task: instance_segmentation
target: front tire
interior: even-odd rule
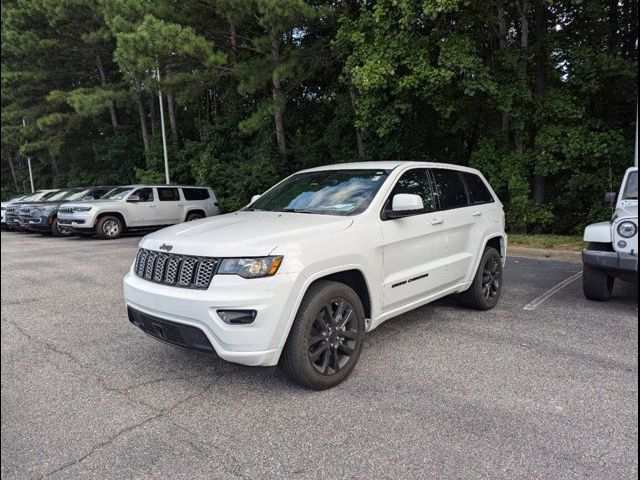
[[[67,237],[73,235],[69,227],[69,229],[65,229],[59,224],[57,216],[56,218],[54,218],[51,224],[51,232],[53,237]]]
[[[96,233],[100,238],[110,240],[119,238],[123,232],[123,224],[119,217],[107,215],[99,219],[96,226]]]
[[[611,298],[615,281],[615,277],[609,275],[603,270],[586,265],[583,265],[583,291],[586,298],[593,301],[606,301]]]
[[[360,299],[353,289],[344,284],[330,281],[319,281],[311,286],[304,297],[293,324],[280,360],[280,365],[286,374],[297,383],[315,390],[321,390],[333,387],[346,379],[353,370],[361,353],[365,332],[365,313]]]
[[[502,258],[496,249],[490,247],[486,248],[473,281],[469,289],[461,294],[462,303],[466,306],[478,310],[489,310],[494,308],[497,304],[501,294],[503,282],[502,283],[503,269]]]

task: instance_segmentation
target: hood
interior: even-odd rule
[[[267,256],[279,245],[311,237],[324,235],[348,228],[354,221],[350,217],[327,215],[278,212],[258,212],[242,211],[179,224],[157,231],[143,238],[139,246],[157,251],[164,245],[163,250],[178,254],[218,257]]]

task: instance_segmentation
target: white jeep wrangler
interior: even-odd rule
[[[606,194],[605,201],[611,205],[615,204],[615,210],[611,221],[601,222],[587,226],[584,235],[584,241],[589,242],[587,248],[583,252],[583,290],[587,299],[599,301],[607,301],[611,296],[614,284],[616,278],[637,283],[638,265],[638,170],[636,166],[627,170],[619,193],[611,192]]]

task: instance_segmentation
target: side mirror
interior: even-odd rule
[[[395,194],[392,200],[392,208],[390,211],[386,211],[386,217],[390,219],[394,219],[406,217],[423,213],[424,207],[422,199],[419,195],[409,194]]]
[[[133,194],[128,197],[127,202],[139,202],[140,200],[140,196],[136,194]]]
[[[253,203],[261,197],[261,195],[257,194],[259,195],[253,195],[251,198],[250,204],[251,203]]]
[[[617,200],[617,192],[606,192],[605,195],[604,199],[604,203],[608,205],[613,206],[616,204]]]
[[[85,201],[93,201],[94,199],[94,197],[90,195],[86,195],[88,196],[84,196],[82,200]]]

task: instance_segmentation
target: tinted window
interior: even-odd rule
[[[446,210],[468,206],[468,200],[464,184],[458,171],[445,169],[432,169],[435,180],[441,209]]]
[[[101,199],[118,200],[122,200],[132,191],[132,187],[116,187],[104,195]]]
[[[154,201],[153,189],[151,188],[142,188],[137,190],[132,194],[140,196],[139,197],[141,202],[150,202]]]
[[[180,197],[177,188],[158,188],[158,196],[160,201],[179,201]]]
[[[197,188],[182,188],[183,194],[186,200],[204,200],[210,198],[209,192],[207,189]]]
[[[436,211],[436,202],[434,186],[426,169],[412,169],[402,175],[396,184],[392,192],[385,205],[385,210],[391,210],[393,196],[397,194],[411,194],[418,195],[422,198],[424,206],[424,213]]]
[[[478,175],[466,172],[463,172],[462,174],[468,189],[470,205],[476,205],[490,203],[494,202],[494,198],[487,187],[485,183]]]

